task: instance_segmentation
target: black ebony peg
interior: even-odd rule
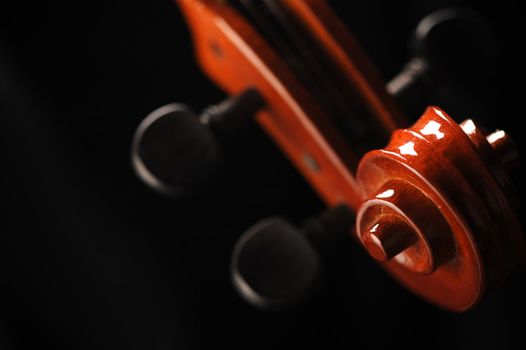
[[[242,93],[206,110],[199,116],[183,104],[169,104],[156,110],[146,117],[137,130],[132,143],[132,164],[139,177],[152,188],[162,193],[179,197],[195,194],[201,191],[213,182],[214,177],[220,172],[224,161],[221,142],[233,135],[265,104],[258,91],[249,89]]]
[[[234,286],[243,298],[250,304],[261,309],[274,310],[295,306],[303,301],[316,292],[320,286],[323,272],[323,256],[330,252],[333,246],[348,236],[354,221],[354,216],[347,206],[340,206],[329,210],[317,218],[307,221],[302,231],[286,220],[278,217],[266,219],[254,225],[241,236],[233,251],[231,263],[231,275]]]
[[[387,88],[407,110],[420,112],[421,106],[414,107],[419,104],[426,105],[430,102],[425,100],[441,85],[452,82],[465,85],[474,84],[486,78],[494,66],[496,47],[495,36],[489,23],[484,17],[475,11],[463,8],[448,8],[433,12],[421,20],[414,31],[410,45],[413,57],[399,74],[388,83]]]

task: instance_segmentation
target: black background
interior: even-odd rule
[[[189,33],[177,7],[168,1],[19,2],[0,5],[0,189],[3,215],[0,224],[0,349],[25,349],[52,346],[56,349],[182,349],[371,348],[401,346],[410,348],[465,349],[480,346],[499,348],[524,348],[524,327],[521,321],[526,310],[526,273],[519,273],[489,295],[474,310],[458,315],[440,311],[411,295],[384,274],[352,241],[328,261],[327,289],[299,309],[279,313],[260,313],[240,300],[229,283],[228,267],[230,251],[238,235],[258,219],[279,213],[298,223],[323,209],[321,203],[262,132],[252,126],[239,138],[240,150],[233,157],[228,180],[206,196],[178,202],[154,194],[135,177],[129,163],[129,147],[136,125],[154,108],[173,101],[182,101],[198,110],[225,97],[202,75],[193,59]],[[498,126],[509,131],[521,146],[522,137],[519,125],[523,88],[516,86],[524,66],[515,48],[523,43],[519,2],[505,0],[482,6],[474,1],[331,1],[343,20],[350,26],[386,79],[392,78],[408,58],[407,38],[419,19],[432,10],[453,5],[465,5],[479,10],[490,20],[497,34],[500,54],[493,78],[487,77],[474,93],[464,92],[433,99],[459,120],[469,117],[481,120],[490,129]]]

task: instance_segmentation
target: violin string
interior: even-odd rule
[[[358,122],[358,117],[355,110],[350,107],[348,102],[341,90],[335,83],[336,81],[332,79],[327,68],[329,67],[327,60],[316,50],[315,43],[308,39],[308,35],[301,34],[301,29],[297,26],[295,22],[282,7],[278,0],[263,0],[275,19],[280,23],[287,36],[296,48],[295,52],[300,55],[312,78],[312,85],[311,89],[316,90],[316,95],[320,96],[325,105],[325,109],[329,111],[340,129],[343,129],[349,141],[358,142],[363,134],[363,125]]]
[[[278,1],[274,0],[230,0],[230,4],[248,20],[278,53],[299,80],[307,89],[334,122],[349,144],[354,147],[365,144],[370,145],[377,141],[370,137],[365,140],[366,130],[366,124],[373,119],[365,109],[359,107],[362,105],[347,84],[337,84],[341,79],[331,68],[330,60],[322,55],[321,50],[316,48],[314,40],[309,40],[309,36],[294,21]]]

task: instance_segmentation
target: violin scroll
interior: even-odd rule
[[[383,263],[388,272],[417,294],[432,302],[452,311],[462,311],[473,305],[480,297],[488,285],[507,276],[515,266],[525,260],[524,244],[519,222],[514,210],[515,194],[508,173],[511,164],[517,163],[511,140],[501,131],[486,137],[471,119],[458,126],[442,109],[430,107],[418,122],[408,129],[396,131],[386,149],[369,152],[362,160],[357,171],[357,178],[367,197],[358,210],[356,224],[357,237],[372,257]]]

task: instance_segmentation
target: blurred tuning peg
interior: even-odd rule
[[[137,129],[133,140],[131,153],[133,167],[140,178],[148,185],[161,193],[179,197],[194,194],[200,191],[211,183],[222,168],[223,158],[221,141],[230,137],[260,109],[264,106],[264,102],[258,91],[249,88],[239,95],[235,96],[207,109],[199,116],[183,104],[169,104],[156,110],[146,117]]]
[[[433,12],[422,19],[417,26],[413,34],[411,42],[412,59],[407,63],[402,71],[388,83],[387,88],[408,111],[421,112],[421,106],[417,106],[415,111],[415,105],[421,103],[425,107],[428,103],[424,100],[432,94],[436,87],[446,82],[452,81],[463,84],[476,84],[480,81],[486,79],[495,67],[497,45],[495,35],[489,22],[480,14],[472,10],[461,8],[448,8]]]
[[[354,215],[348,207],[342,205],[329,210],[317,218],[307,221],[302,231],[287,221],[279,217],[266,219],[254,225],[241,236],[233,251],[231,263],[231,275],[234,286],[243,298],[250,304],[260,309],[273,310],[291,307],[299,304],[313,294],[320,287],[323,268],[323,261],[322,257],[331,251],[335,244],[348,237],[354,221]]]

